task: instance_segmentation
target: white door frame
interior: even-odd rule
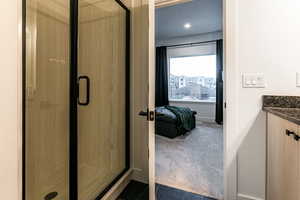
[[[226,109],[224,109],[224,130],[223,128],[224,142],[224,200],[237,200],[237,167],[236,150],[232,141],[233,136],[237,131],[237,123],[236,125],[237,114],[238,72],[236,63],[237,54],[235,51],[236,40],[235,39],[235,27],[236,23],[235,18],[236,11],[235,7],[237,4],[236,0],[223,0],[223,22],[224,56],[224,102],[226,102]],[[154,101],[154,91],[150,91],[155,88],[155,74],[154,76],[155,68],[154,64],[155,62],[155,44],[154,37],[155,21],[154,17],[155,9],[154,0],[149,0],[149,69],[149,100]],[[150,196],[150,200],[155,200],[155,140],[153,127],[150,123],[149,134],[149,174]],[[168,1],[173,4],[175,0],[164,0],[165,5]],[[178,0],[179,4],[182,0]]]
[[[149,6],[149,21],[148,19],[149,25],[148,23],[149,29],[149,47],[148,53],[149,57],[149,74],[148,72],[149,80],[149,84],[148,86],[149,94],[148,109],[151,111],[155,111],[155,4],[154,0],[148,0]],[[149,121],[149,127],[148,125],[149,132],[148,136],[149,136],[148,140],[149,162],[149,200],[154,200],[156,199],[155,192],[155,121]]]

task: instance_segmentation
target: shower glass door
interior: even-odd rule
[[[128,168],[128,124],[129,120],[128,82],[128,42],[127,38],[128,30],[128,12],[122,4],[114,0],[78,0],[78,80],[79,90],[78,105],[77,109],[78,113],[78,136],[78,200],[93,200],[102,196],[112,185]]]
[[[70,30],[69,15],[69,0],[27,0],[25,5],[26,17],[23,19],[26,25],[23,32],[25,39],[25,52],[23,70],[24,70],[23,103],[24,108],[23,141],[23,158],[24,162],[23,169],[23,199],[30,200],[69,200],[69,90],[69,77],[70,72],[69,53]]]
[[[24,14],[23,23],[24,48],[23,67],[24,72],[23,99],[23,200],[91,200],[100,199],[119,179],[129,168],[129,33],[129,11],[119,0],[25,0],[23,10]]]

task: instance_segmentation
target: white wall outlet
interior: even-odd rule
[[[264,74],[258,73],[247,73],[243,74],[243,87],[246,88],[265,88],[265,81]]]
[[[296,75],[296,86],[299,87],[300,87],[300,72],[297,72]]]

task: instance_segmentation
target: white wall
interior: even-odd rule
[[[226,0],[226,53],[226,79],[227,119],[228,125],[226,130],[227,136],[226,140],[227,146],[227,168],[234,160],[234,155],[238,150],[238,184],[237,188],[240,200],[244,196],[254,197],[252,199],[265,199],[265,164],[266,160],[265,151],[266,134],[265,117],[265,113],[261,112],[262,100],[262,95],[266,94],[287,95],[300,95],[300,88],[296,88],[296,71],[300,72],[300,65],[299,61],[300,53],[300,41],[299,37],[300,31],[300,2],[292,0]],[[267,87],[262,89],[246,89],[241,87],[242,73],[264,73]]]
[[[21,59],[20,55],[21,51],[19,30],[21,19],[20,0],[7,0],[1,1],[0,12],[0,22],[1,26],[0,37],[0,72],[1,76],[0,81],[0,92],[1,96],[0,101],[0,108],[1,112],[0,119],[0,187],[1,199],[14,200],[20,199],[21,185],[21,176],[20,172],[21,154],[20,144],[21,138],[21,103],[20,99],[21,95],[21,72],[20,63]]]

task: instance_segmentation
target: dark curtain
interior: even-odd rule
[[[167,47],[157,47],[156,50],[156,69],[155,88],[155,103],[156,107],[160,106],[164,106],[169,104],[168,95],[168,74],[167,55]]]
[[[223,124],[223,76],[222,78],[223,70],[223,40],[217,40],[216,45],[216,61],[217,65],[216,69],[216,112],[215,119],[216,123],[221,124]]]

